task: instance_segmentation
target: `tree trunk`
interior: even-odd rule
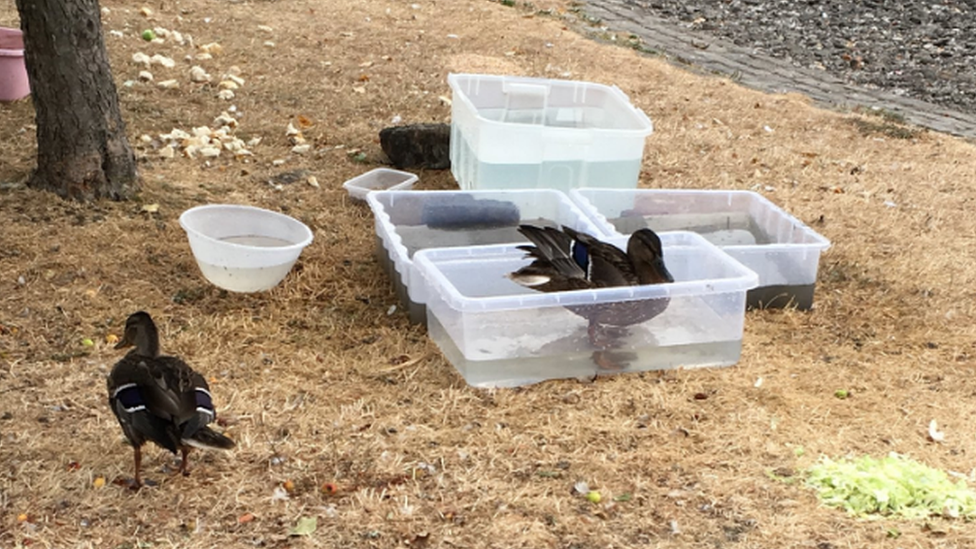
[[[105,198],[117,200],[127,198],[138,186],[135,159],[126,137],[117,94],[103,38],[100,9],[97,0],[16,0],[25,41],[25,58],[36,117],[38,151],[37,166],[29,181],[31,187],[55,192],[62,197],[83,201]]]

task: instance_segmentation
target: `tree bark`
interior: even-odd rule
[[[104,198],[119,200],[129,197],[138,187],[135,159],[126,137],[117,94],[103,37],[100,8],[97,0],[16,0],[25,41],[25,58],[36,117],[38,151],[36,168],[29,180],[30,187],[54,192],[62,197],[82,201]]]

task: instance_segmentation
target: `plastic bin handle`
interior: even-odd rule
[[[540,96],[544,98],[548,93],[548,86],[541,84],[518,83],[510,82],[503,82],[502,89],[505,94],[513,95],[536,96]]]
[[[530,110],[537,110],[539,114],[535,119],[535,124],[544,124],[545,114],[548,104],[549,87],[542,84],[521,83],[513,82],[502,82],[502,91],[505,95],[505,114],[502,121],[508,121],[508,112],[515,110],[521,111]]]

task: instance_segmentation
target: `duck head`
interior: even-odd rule
[[[140,356],[155,357],[159,355],[159,340],[158,331],[150,315],[142,310],[130,315],[127,319],[122,339],[115,345],[114,349],[121,349],[134,346],[134,352]]]
[[[674,278],[665,265],[663,258],[663,247],[660,239],[654,231],[648,228],[644,228],[633,233],[629,239],[627,253],[634,267],[641,284],[654,284],[674,282]]]

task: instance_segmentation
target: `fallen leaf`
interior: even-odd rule
[[[301,517],[298,521],[295,527],[291,528],[290,535],[293,536],[309,536],[314,533],[317,527],[317,517]]]
[[[251,513],[245,513],[238,518],[238,523],[240,524],[244,524],[252,522],[255,518],[255,516]]]

